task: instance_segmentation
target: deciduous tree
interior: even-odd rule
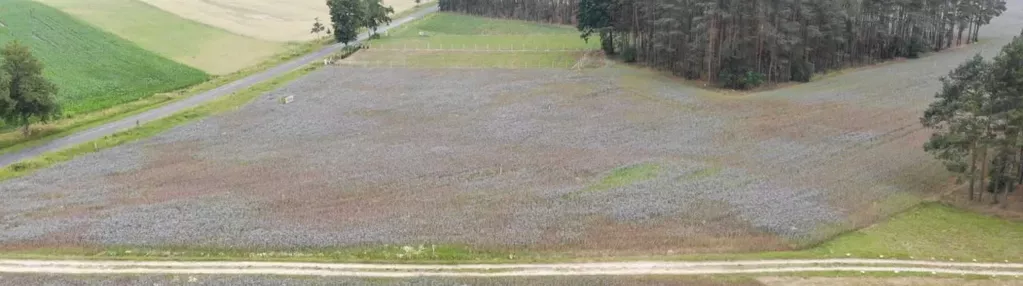
[[[318,38],[320,37],[320,33],[326,30],[326,28],[320,21],[318,17],[313,19],[315,20],[315,21],[310,31],[310,33],[316,34]]]
[[[367,7],[363,0],[328,0],[327,4],[333,28],[333,35],[335,40],[340,43],[347,44],[356,40],[358,36],[358,30],[363,27],[367,12]]]
[[[394,14],[394,9],[389,6],[384,6],[381,0],[366,0],[365,5],[367,8],[367,12],[363,21],[363,25],[374,33],[375,35],[379,26],[390,24],[392,20],[389,15]]]
[[[59,107],[56,101],[55,96],[57,90],[56,86],[46,79],[42,74],[43,66],[31,53],[28,47],[14,41],[5,46],[0,53],[3,58],[3,63],[0,67],[4,76],[0,76],[0,89],[6,90],[0,96],[0,113],[8,123],[16,123],[22,125],[26,136],[30,135],[30,125],[33,119],[46,121],[59,114]]]

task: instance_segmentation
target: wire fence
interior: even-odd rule
[[[585,52],[598,50],[593,48],[577,47],[571,47],[567,45],[524,44],[460,44],[428,43],[368,43],[363,46],[366,50],[387,51],[436,51],[459,52]]]
[[[340,66],[370,68],[444,68],[467,69],[493,68],[510,69],[569,69],[577,66],[578,60],[514,60],[497,62],[475,61],[459,61],[455,60],[447,61],[426,61],[414,59],[412,60],[405,59],[395,60],[370,60],[347,59],[333,62],[334,65]]]

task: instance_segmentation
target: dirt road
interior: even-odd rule
[[[513,277],[536,276],[581,276],[694,275],[844,271],[849,272],[890,272],[901,273],[1003,276],[1018,277],[1023,276],[1023,263],[974,263],[898,260],[848,259],[816,259],[808,260],[709,261],[703,262],[651,262],[568,263],[558,264],[476,264],[454,265],[296,263],[274,262],[187,262],[157,261],[85,261],[63,260],[0,260],[0,273],[93,274],[185,274],[208,275],[266,275],[376,277],[388,278],[409,277]]]

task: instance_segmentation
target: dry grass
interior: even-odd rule
[[[145,49],[181,63],[200,69],[211,74],[226,74],[258,64],[273,55],[287,50],[284,44],[234,34],[227,31],[182,18],[136,0],[36,0],[42,3],[59,9],[86,22],[134,43]]]
[[[185,18],[229,31],[233,33],[264,40],[281,42],[310,40],[316,36],[309,32],[316,16],[325,24],[329,24],[328,10],[323,0],[167,0],[139,0]],[[385,0],[384,3],[393,7],[397,13],[413,8],[415,4],[414,0]]]

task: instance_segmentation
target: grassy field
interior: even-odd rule
[[[67,116],[97,110],[145,97],[157,93],[182,88],[205,80],[207,76],[203,72],[161,57],[113,35],[95,28],[48,6],[26,0],[7,0],[0,12],[0,21],[4,21],[4,27],[0,27],[0,45],[16,40],[30,46],[33,52],[45,65],[45,75],[60,88],[57,97]]]
[[[130,41],[145,49],[187,65],[200,69],[211,74],[228,74],[257,64],[269,57],[287,50],[288,44],[256,39],[231,33],[227,31],[183,18],[137,0],[37,0],[45,4],[59,9],[86,22]]]
[[[144,2],[184,18],[229,31],[236,34],[258,39],[280,42],[311,40],[314,36],[309,31],[314,22],[314,18],[319,18],[322,23],[329,24],[328,10],[323,0],[207,0],[203,1],[195,0],[135,0]],[[384,5],[392,6],[396,13],[409,10],[415,7],[415,2],[411,0],[384,0]]]
[[[962,261],[970,261],[974,259],[985,261],[1023,261],[1023,222],[1009,221],[970,212],[939,204],[925,204],[895,216],[887,221],[839,237],[824,243],[812,251],[821,254],[852,254],[858,257],[887,257],[948,260],[950,258]]]
[[[487,67],[502,68],[571,68],[587,51],[599,48],[596,41],[586,42],[581,39],[578,32],[573,27],[540,24],[521,21],[492,19],[449,13],[437,13],[389,32],[381,38],[370,42],[369,47],[341,64],[356,66],[471,68]]]

